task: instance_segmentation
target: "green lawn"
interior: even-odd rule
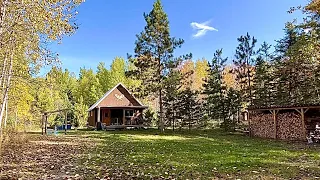
[[[239,134],[231,134],[225,133],[220,130],[200,131],[190,131],[177,132],[167,131],[161,136],[157,130],[135,130],[106,132],[102,131],[81,131],[69,131],[67,135],[60,134],[56,137],[41,137],[37,134],[30,135],[31,141],[24,146],[17,148],[11,146],[17,157],[11,157],[6,159],[7,164],[1,165],[2,173],[0,177],[37,177],[44,178],[43,171],[47,173],[46,177],[63,177],[67,176],[82,179],[100,179],[110,177],[118,179],[189,179],[211,179],[215,178],[225,179],[229,178],[234,179],[271,179],[278,178],[314,179],[320,177],[320,147],[310,147],[302,143],[291,143],[247,137]],[[14,175],[13,168],[17,171],[17,162],[25,170],[24,174],[19,171],[18,175]],[[39,146],[44,153],[34,152]],[[7,176],[10,171],[11,175]]]
[[[154,130],[149,130],[145,131],[88,132],[78,132],[74,134],[88,136],[99,142],[94,149],[87,156],[83,157],[81,162],[85,166],[94,171],[99,170],[101,174],[135,176],[145,178],[176,178],[180,179],[209,178],[215,177],[226,178],[231,177],[248,178],[253,176],[258,177],[271,178],[275,177],[286,178],[290,178],[303,177],[312,179],[316,177],[320,177],[320,149],[316,147],[311,148],[301,143],[290,143],[246,137],[247,136],[227,134],[219,130],[211,131],[194,131],[176,132],[168,131],[163,135],[159,135],[159,132]]]

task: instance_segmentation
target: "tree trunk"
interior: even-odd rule
[[[18,115],[17,109],[16,108],[15,117],[15,121],[14,128],[16,131],[17,127]]]
[[[4,58],[2,70],[0,80],[0,86],[3,86],[4,89],[4,85],[2,84],[4,81],[6,69],[7,60],[8,58],[8,54],[6,53]]]
[[[4,31],[4,27],[3,29],[4,23],[4,18],[5,20],[7,6],[8,0],[5,0],[1,3],[0,8],[0,47],[2,47],[2,35]]]
[[[4,116],[5,110],[5,105],[7,102],[8,93],[10,88],[10,82],[12,74],[13,60],[13,53],[12,51],[10,59],[9,70],[7,75],[8,77],[7,76],[6,86],[4,90],[3,91],[3,95],[2,102],[0,110],[0,124],[2,124],[3,114]],[[2,128],[1,126],[0,129]]]
[[[8,115],[8,98],[6,101],[5,108],[6,110],[5,115],[4,124],[3,128],[6,128]]]
[[[65,136],[67,133],[67,120],[68,112],[66,110],[65,117]],[[100,117],[100,112],[99,115]]]
[[[172,116],[172,120],[173,132],[175,128],[175,123],[174,125],[175,121],[175,113],[173,105],[174,107],[174,99],[171,107],[172,109],[173,118]]]
[[[250,69],[249,62],[247,62],[247,67],[248,65],[247,69],[247,73],[248,83],[249,97],[250,106],[252,104],[252,100],[251,89],[251,82],[250,73]]]
[[[164,130],[163,114],[163,108],[162,95],[162,91],[160,88],[159,93],[159,106],[160,110],[159,115],[159,127],[161,132],[165,131]]]

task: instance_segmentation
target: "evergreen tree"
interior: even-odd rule
[[[164,11],[160,0],[158,0],[154,3],[153,8],[149,14],[144,14],[144,18],[147,24],[146,25],[143,32],[137,35],[136,46],[134,50],[135,54],[134,58],[129,58],[136,68],[127,74],[132,75],[142,82],[142,86],[144,86],[146,94],[150,95],[155,92],[159,100],[159,127],[162,132],[164,130],[163,113],[163,89],[164,79],[166,75],[169,61],[173,61],[178,62],[179,60],[174,58],[174,50],[182,45],[184,41],[181,39],[171,38],[169,28],[169,23],[167,15]],[[179,63],[173,63],[177,65]]]
[[[254,37],[251,37],[248,32],[245,36],[240,36],[238,39],[239,44],[236,50],[235,56],[234,63],[236,67],[235,69],[237,77],[237,81],[239,82],[244,105],[247,106],[252,102],[252,79],[253,67],[255,64],[255,57],[256,53],[254,49],[257,41]]]
[[[222,124],[222,128],[223,128],[227,131],[233,131],[235,130],[236,122],[237,124],[236,119],[239,114],[240,109],[241,107],[241,103],[240,92],[232,88],[229,88],[227,91],[225,101],[225,108],[226,116]]]
[[[285,28],[285,36],[281,39],[275,42],[277,42],[277,43],[275,47],[275,51],[277,55],[276,59],[279,60],[280,60],[285,57],[290,47],[294,45],[297,41],[299,34],[298,30],[294,24],[292,23],[286,23]]]
[[[172,69],[171,69],[166,78],[164,82],[164,90],[163,104],[165,112],[164,114],[166,121],[166,126],[172,126],[173,130],[175,129],[175,125],[177,122],[177,109],[179,105],[179,91],[182,86],[181,82],[182,78],[180,71]]]
[[[190,131],[192,125],[197,123],[199,121],[200,117],[200,104],[198,98],[198,91],[194,91],[189,87],[187,87],[187,88],[181,91],[179,95],[179,99],[178,116],[182,118],[181,127],[187,125]]]
[[[204,88],[203,93],[205,96],[204,101],[204,105],[209,118],[214,119],[225,119],[225,109],[224,105],[225,97],[225,86],[223,82],[223,73],[225,65],[227,58],[223,58],[222,55],[222,49],[215,51],[213,58],[211,62],[212,63],[208,62],[208,75],[203,86]]]
[[[256,61],[255,72],[253,80],[253,105],[256,106],[268,106],[274,104],[273,102],[273,98],[271,98],[272,94],[272,90],[274,89],[272,82],[273,75],[272,74],[270,62],[273,58],[271,53],[270,52],[271,45],[268,45],[265,41],[261,46],[261,47],[258,51],[258,56]]]

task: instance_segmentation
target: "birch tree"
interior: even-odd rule
[[[80,0],[56,0],[58,1],[45,0],[41,1],[33,0],[26,1],[22,0],[13,1],[3,0],[0,3],[0,57],[2,66],[1,68],[0,87],[2,87],[0,110],[0,125],[5,113],[5,104],[7,104],[9,92],[11,84],[11,80],[14,76],[13,64],[19,61],[19,59],[23,57],[27,59],[27,63],[30,68],[25,73],[27,74],[32,72],[31,68],[39,68],[39,67],[56,61],[56,56],[46,48],[46,42],[56,41],[61,42],[63,36],[72,35],[78,27],[75,23],[75,18],[77,13],[76,8],[82,1]]]

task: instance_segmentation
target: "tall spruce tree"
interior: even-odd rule
[[[223,73],[227,59],[222,57],[222,49],[218,49],[214,54],[214,56],[211,62],[208,62],[208,75],[203,86],[204,88],[203,93],[205,96],[204,100],[204,104],[208,117],[212,119],[221,119],[225,120],[225,107],[224,103],[225,99],[225,86],[223,82]]]
[[[187,87],[187,88],[181,91],[179,95],[179,99],[178,116],[182,118],[181,127],[188,125],[189,131],[193,125],[197,123],[200,118],[200,104],[198,98],[198,91],[195,91],[193,90],[189,87]]]
[[[272,94],[272,92],[274,89],[272,82],[272,74],[270,62],[271,61],[273,57],[271,53],[270,52],[271,45],[270,45],[265,42],[264,42],[258,51],[258,56],[256,61],[255,72],[253,80],[253,105],[256,106],[265,106],[272,105],[273,103],[273,99],[271,98]]]
[[[141,80],[143,86],[145,87],[145,91],[150,95],[155,92],[155,96],[159,98],[159,127],[162,132],[164,130],[163,113],[163,89],[164,79],[167,73],[168,66],[169,62],[176,62],[174,63],[177,67],[179,59],[174,58],[174,50],[182,45],[184,41],[180,39],[173,38],[170,36],[169,23],[167,15],[164,11],[160,0],[158,0],[153,4],[153,8],[150,13],[144,14],[144,18],[146,22],[146,25],[144,29],[141,33],[137,35],[136,46],[134,50],[135,54],[133,59],[129,57],[130,61],[134,64],[136,68],[128,73],[129,75],[133,75],[139,80]]]
[[[224,111],[226,112],[224,122],[223,120],[222,127],[227,131],[234,131],[237,122],[236,121],[236,117],[240,116],[239,115],[239,110],[241,107],[241,103],[240,92],[237,90],[232,88],[228,88],[226,93],[225,102],[225,109]]]
[[[183,76],[182,75],[178,69],[170,69],[170,70],[164,81],[164,95],[163,99],[164,111],[165,109],[164,115],[166,120],[165,125],[168,126],[172,125],[173,131],[175,128],[175,124],[177,123],[178,115],[177,110],[179,106],[179,91],[182,85],[181,81]]]
[[[243,102],[247,107],[252,101],[252,79],[253,67],[255,64],[255,57],[256,53],[254,49],[257,41],[254,37],[251,37],[248,32],[245,36],[241,36],[237,39],[239,43],[238,47],[236,49],[234,63],[236,67],[237,80],[240,85],[240,88],[242,92],[243,97]]]

